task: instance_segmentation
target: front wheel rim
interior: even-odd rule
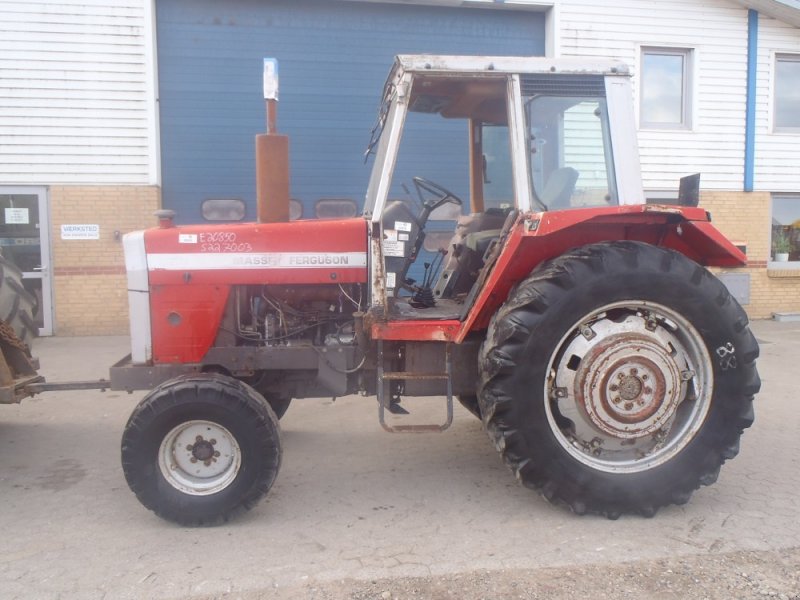
[[[172,429],[163,439],[158,452],[158,463],[162,476],[173,488],[184,493],[195,496],[206,496],[222,491],[234,481],[241,467],[241,450],[237,441],[228,429],[214,422],[203,420],[195,420],[182,423]]]
[[[633,473],[653,469],[673,458],[695,438],[710,410],[713,385],[713,371],[710,356],[701,335],[687,319],[668,307],[645,301],[625,301],[602,306],[574,324],[562,338],[550,358],[545,385],[545,402],[548,424],[558,443],[575,459],[596,470],[614,473]]]

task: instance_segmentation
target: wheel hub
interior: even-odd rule
[[[206,440],[201,436],[197,436],[194,445],[187,445],[187,451],[190,451],[193,459],[207,463],[213,460],[221,454],[217,451],[215,451],[214,446],[217,443],[215,439]]]
[[[235,478],[241,466],[241,451],[235,438],[228,429],[216,423],[209,421],[196,420],[183,423],[177,426],[165,436],[159,450],[159,464],[162,474],[168,483],[179,490],[192,495],[206,495],[218,492],[228,486]]]
[[[608,336],[602,343],[595,346],[583,357],[576,373],[574,384],[575,399],[590,421],[598,430],[619,439],[634,439],[654,433],[663,427],[672,415],[681,398],[681,371],[667,347],[643,335],[631,331]]]

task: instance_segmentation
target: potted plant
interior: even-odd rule
[[[791,244],[790,239],[786,232],[780,229],[774,231],[772,243],[773,243],[774,260],[777,262],[784,262],[788,261]]]

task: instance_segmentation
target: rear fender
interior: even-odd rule
[[[747,256],[711,224],[709,214],[702,208],[655,205],[632,205],[603,208],[591,208],[552,212],[523,214],[518,217],[483,288],[477,295],[455,339],[460,342],[471,332],[486,329],[491,317],[506,300],[512,287],[527,276],[537,266],[543,262],[561,255],[572,248],[605,241],[634,240],[673,249],[704,266],[735,267],[746,266]]]

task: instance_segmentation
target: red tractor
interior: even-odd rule
[[[443,430],[451,423],[453,396],[481,420],[491,440],[520,482],[577,513],[653,515],[662,505],[685,503],[696,488],[714,482],[722,463],[738,454],[740,435],[753,421],[752,400],[760,385],[755,363],[759,351],[742,308],[706,266],[744,266],[745,255],[714,228],[693,194],[683,194],[678,205],[647,205],[643,198],[629,74],[624,65],[538,58],[399,56],[389,74],[370,148],[375,157],[361,218],[176,226],[165,212],[158,228],[125,235],[132,342],[132,357],[110,369],[112,389],[152,389],[133,412],[122,438],[122,461],[127,482],[143,504],[165,519],[188,525],[218,524],[251,507],[269,491],[282,462],[278,420],[295,398],[377,395],[380,422],[389,432]],[[446,396],[448,421],[435,425],[392,425],[384,413],[403,413],[403,396]],[[433,180],[443,156],[464,157],[464,180],[445,183],[468,192],[468,202]],[[289,199],[267,186],[265,214],[285,215]],[[456,128],[469,144],[457,149],[437,142],[435,133]],[[403,157],[403,129],[431,155]],[[260,172],[279,167],[287,159],[276,154]]]

